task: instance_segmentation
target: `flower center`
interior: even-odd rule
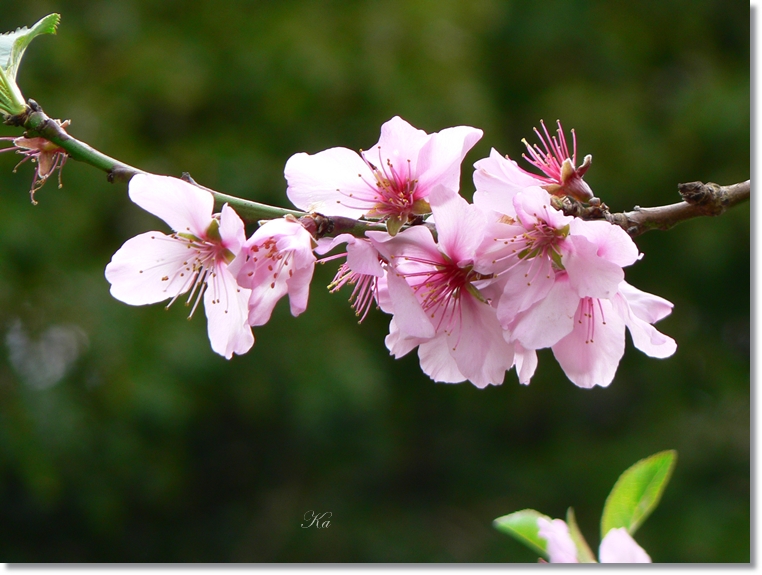
[[[365,200],[373,206],[366,214],[370,217],[382,218],[391,216],[406,215],[413,213],[416,202],[415,195],[418,180],[412,177],[411,160],[406,160],[401,167],[395,166],[389,158],[377,166],[370,161],[365,152],[361,151],[360,155],[372,174],[373,180],[364,179],[372,194]],[[379,159],[381,159],[380,148],[379,149]]]
[[[422,309],[433,319],[439,317],[436,327],[437,333],[441,329],[450,335],[461,325],[462,317],[462,300],[465,292],[484,303],[488,303],[473,283],[490,277],[474,271],[473,266],[459,267],[445,255],[441,254],[443,261],[435,261],[403,256],[404,260],[426,265],[429,269],[417,271],[400,272],[406,279],[419,299]]]
[[[277,238],[268,238],[259,245],[255,244],[250,248],[251,253],[247,257],[247,262],[250,258],[256,265],[256,270],[265,265],[267,270],[272,277],[270,283],[270,288],[274,289],[279,279],[284,273],[288,275],[287,279],[293,276],[292,260],[293,250],[277,250]],[[251,276],[256,272],[253,270],[247,275]]]
[[[233,255],[220,243],[203,240],[190,233],[182,232],[176,232],[164,238],[186,244],[189,251],[189,257],[184,260],[181,266],[172,276],[163,276],[161,280],[167,282],[167,290],[174,282],[180,282],[182,286],[177,295],[173,297],[167,305],[167,309],[183,294],[188,293],[187,306],[193,305],[189,315],[191,319],[211,280],[214,297],[211,303],[219,303],[220,287],[217,266],[222,263],[229,264],[228,254]]]

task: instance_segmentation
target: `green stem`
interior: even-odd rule
[[[6,118],[6,124],[22,126],[26,129],[28,137],[41,137],[55,144],[67,152],[71,158],[88,164],[107,173],[108,182],[127,182],[135,175],[148,173],[104,154],[68,134],[61,123],[48,117],[37,103],[30,99],[28,108],[24,113]],[[218,209],[227,202],[245,222],[256,223],[262,220],[275,219],[290,214],[296,217],[307,216],[305,212],[271,206],[220,193],[204,186],[199,185],[186,175],[185,179],[214,195],[215,204]],[[356,225],[348,232],[361,237],[366,229],[374,229],[369,225],[356,220]]]

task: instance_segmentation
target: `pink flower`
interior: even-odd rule
[[[521,169],[514,160],[503,156],[493,148],[488,158],[481,159],[474,164],[473,182],[476,190],[473,197],[474,203],[484,210],[491,210],[503,214],[515,215],[515,209],[513,205],[513,199],[516,194],[528,188],[539,188],[546,184],[539,177],[528,173]]]
[[[34,197],[35,192],[41,188],[57,168],[59,172],[59,188],[62,188],[61,172],[68,156],[67,152],[55,144],[44,138],[38,137],[33,138],[20,137],[16,138],[0,138],[0,140],[13,141],[13,147],[0,150],[0,152],[15,151],[25,157],[15,166],[14,173],[20,165],[29,160],[37,164],[30,192],[32,203],[36,204]],[[61,123],[62,127],[68,126],[68,121]]]
[[[491,289],[492,279],[475,271],[474,266],[482,240],[486,223],[485,215],[476,206],[469,204],[455,192],[441,185],[431,191],[430,200],[438,235],[436,243],[427,227],[413,226],[393,238],[382,232],[371,232],[367,234],[390,265],[378,299],[382,309],[394,315],[386,341],[387,346],[395,357],[402,357],[417,346],[422,369],[435,381],[458,382],[468,379],[478,387],[502,383],[505,373],[513,364],[513,346],[505,340],[494,309],[488,301],[500,293]]]
[[[545,298],[529,309],[519,314],[509,328],[509,339],[518,341],[523,349],[530,350],[551,347],[556,358],[569,379],[579,387],[608,386],[613,379],[624,350],[624,337],[625,327],[630,331],[635,347],[652,357],[663,358],[672,355],[677,348],[674,340],[656,330],[651,324],[665,317],[671,312],[672,304],[664,299],[637,289],[623,281],[612,298],[579,297],[577,290],[572,287],[567,272],[560,272],[556,276],[554,285]]]
[[[189,316],[192,316],[202,297],[208,322],[208,333],[213,351],[230,359],[234,354],[243,354],[253,346],[254,338],[246,319],[249,290],[240,287],[228,268],[245,240],[244,224],[232,208],[225,204],[220,215],[212,215],[214,201],[211,194],[179,179],[163,176],[140,174],[132,178],[129,185],[129,197],[141,207],[164,220],[175,232],[169,235],[156,231],[141,234],[127,241],[114,255],[104,271],[114,297],[130,305],[145,305],[172,298],[167,308],[181,295],[189,293],[187,305],[194,303]]]
[[[253,326],[263,325],[268,322],[275,305],[279,299],[288,294],[292,316],[299,316],[307,307],[310,284],[316,259],[312,251],[314,241],[310,233],[292,216],[286,217],[269,221],[259,227],[245,243],[236,261],[231,267],[236,271],[239,284],[251,290],[248,305],[248,323]]]
[[[553,286],[557,272],[566,271],[572,286],[580,297],[608,298],[613,295],[624,278],[623,267],[633,264],[639,257],[637,247],[623,229],[603,221],[586,221],[563,214],[551,206],[551,197],[546,191],[536,187],[528,187],[512,196],[511,203],[500,207],[506,211],[497,222],[492,223],[487,231],[482,256],[476,264],[480,272],[496,274],[503,286],[503,292],[497,305],[498,317],[504,327],[511,323],[517,314],[527,309],[547,295]],[[488,204],[497,207],[495,201]]]
[[[553,195],[562,196],[569,196],[583,202],[593,199],[593,193],[587,183],[583,180],[583,176],[590,166],[592,161],[592,155],[586,155],[581,166],[576,167],[576,134],[572,128],[573,150],[570,155],[560,121],[558,121],[557,138],[550,136],[543,122],[541,120],[542,134],[535,127],[534,131],[542,143],[542,149],[537,145],[531,146],[524,140],[522,140],[526,147],[530,157],[523,155],[526,160],[546,175],[542,176],[526,173],[541,180],[545,183],[544,188]]]
[[[394,117],[382,126],[379,142],[368,151],[358,154],[346,148],[333,148],[311,155],[300,153],[293,155],[285,165],[285,176],[288,182],[287,194],[294,205],[304,210],[331,216],[362,217],[378,218],[386,221],[389,231],[393,235],[408,221],[417,216],[429,213],[428,197],[434,186],[443,185],[452,190],[459,190],[460,165],[465,155],[483,134],[481,130],[465,126],[453,127],[431,135],[414,128],[400,117]]]
[[[341,234],[335,238],[324,238],[318,241],[318,247],[314,250],[320,254],[325,254],[341,243],[347,243],[347,252],[324,258],[319,263],[323,263],[346,255],[346,262],[342,263],[333,280],[328,287],[332,294],[346,285],[354,286],[349,300],[360,322],[364,320],[374,302],[378,303],[379,291],[378,282],[385,274],[381,258],[373,244],[369,240],[362,238],[357,238],[349,234]]]
[[[600,563],[651,563],[651,558],[634,540],[625,528],[610,529],[599,546],[599,557]],[[549,520],[540,516],[537,520],[539,536],[547,541],[547,551],[551,563],[579,563],[576,546],[573,541],[569,532],[568,526],[563,520],[557,519]]]

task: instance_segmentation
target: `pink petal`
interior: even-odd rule
[[[610,298],[617,293],[619,285],[624,279],[624,272],[621,266],[598,255],[598,247],[583,236],[570,235],[567,242],[573,249],[565,254],[562,259],[570,280],[570,284],[580,297]]]
[[[484,134],[480,129],[464,126],[459,126],[446,129],[432,135],[421,150],[417,167],[418,187],[424,190],[430,190],[437,185],[443,185],[453,190],[458,190],[460,185],[461,164],[465,156]],[[425,197],[417,193],[415,197]]]
[[[294,274],[287,281],[290,309],[292,316],[296,317],[305,311],[308,303],[309,289],[312,280],[314,269],[314,260],[313,263],[303,266],[294,269]]]
[[[514,352],[513,346],[505,340],[493,308],[468,294],[461,293],[461,329],[448,332],[442,343],[447,346],[460,372],[476,386],[482,388],[488,385],[498,385],[503,382],[506,371],[513,366]]]
[[[352,271],[356,273],[378,277],[383,276],[384,272],[382,265],[380,261],[378,252],[371,242],[364,239],[354,238],[347,242],[347,264]]]
[[[444,333],[440,333],[436,338],[420,344],[418,354],[422,371],[428,375],[431,379],[437,382],[448,383],[458,383],[466,380],[468,378],[460,372],[455,359],[449,352],[447,337]]]
[[[131,179],[129,185],[129,195],[132,201],[142,208],[165,221],[172,229],[178,232],[190,233],[203,239],[211,221],[214,199],[210,193],[198,187],[173,177],[148,174],[137,174]]]
[[[431,137],[425,131],[415,128],[399,116],[395,116],[381,126],[380,140],[365,153],[367,159],[381,169],[390,161],[396,171],[407,174],[408,168],[414,179],[421,172],[418,163],[421,150]]]
[[[509,272],[505,274],[506,278],[500,298],[497,304],[497,317],[503,327],[507,328],[514,320],[519,313],[528,309],[533,305],[546,297],[555,283],[555,273],[552,268],[552,264],[549,258],[538,257],[522,261]]]
[[[408,258],[412,260],[426,260],[436,262],[443,262],[444,260],[428,228],[424,226],[413,226],[392,237],[387,232],[373,231],[366,232],[366,236],[373,244],[380,254],[395,265],[406,265],[403,259]]]
[[[234,209],[225,203],[222,208],[219,220],[219,232],[222,245],[236,256],[246,240],[244,223]]]
[[[599,549],[599,559],[601,563],[652,563],[651,558],[634,540],[624,527],[609,530],[609,531],[601,542]]]
[[[577,310],[580,300],[576,293],[569,285],[568,277],[564,272],[556,275],[555,283],[546,297],[527,310],[519,314],[510,329],[512,340],[517,340],[526,349],[539,349],[552,346],[574,330],[574,316]]]
[[[519,380],[520,384],[528,385],[537,368],[538,362],[537,354],[535,350],[526,350],[516,341],[514,345],[515,349],[515,367]]]
[[[658,296],[642,291],[626,282],[622,282],[619,287],[620,292],[627,302],[634,315],[643,320],[652,324],[662,319],[670,314],[673,308],[673,304],[667,300]]]
[[[675,352],[677,347],[676,343],[671,337],[664,335],[646,321],[640,318],[635,314],[623,292],[620,292],[612,301],[618,313],[622,316],[629,330],[634,346],[651,357],[660,358],[670,357]],[[649,295],[644,292],[640,294]]]
[[[576,547],[569,533],[568,526],[563,520],[557,519],[549,520],[543,517],[538,517],[537,522],[539,530],[539,536],[547,541],[546,549],[551,563],[578,563]]]
[[[317,241],[317,247],[313,250],[320,255],[323,255],[329,252],[341,244],[348,243],[356,238],[350,234],[346,233],[332,238],[330,237],[319,238]]]
[[[438,243],[441,249],[460,267],[474,261],[477,256],[476,250],[481,245],[487,223],[485,216],[477,207],[469,203],[456,192],[443,186],[436,186],[432,191],[429,199],[438,235]]]
[[[422,308],[411,287],[405,280],[392,270],[385,276],[388,287],[388,293],[392,303],[394,316],[396,323],[404,337],[413,337],[423,339],[428,339],[434,337],[436,332],[429,317]]]
[[[229,360],[234,353],[240,355],[247,352],[254,345],[254,337],[251,329],[247,323],[249,290],[240,287],[225,265],[216,267],[215,275],[209,278],[206,290],[204,294],[204,303],[208,326],[208,334],[212,349]]]
[[[543,189],[534,187],[530,187],[523,190],[514,196],[513,201],[515,211],[520,221],[527,229],[531,229],[538,221],[543,221],[550,227],[559,230],[568,225],[575,219],[571,216],[566,216],[560,211],[552,207],[551,197],[549,193]]]
[[[111,284],[111,293],[113,297],[130,305],[142,305],[151,304],[171,298],[188,290],[192,272],[185,270],[184,262],[188,256],[187,244],[157,231],[143,233],[130,239],[114,254],[110,263],[106,266],[105,273],[106,278]]]
[[[310,212],[314,211],[331,216],[361,217],[368,209],[368,205],[352,197],[372,197],[373,191],[366,182],[375,183],[375,179],[370,170],[357,153],[345,148],[336,147],[326,150],[313,155],[298,153],[290,157],[285,166],[284,174],[288,182],[287,194],[291,202],[300,209]]]
[[[390,331],[385,339],[385,343],[390,352],[393,357],[398,358],[402,357],[414,349],[420,344],[426,341],[423,339],[411,336],[407,336],[401,332],[397,324],[395,316],[390,322]]]
[[[491,210],[508,215],[515,215],[515,209],[513,203],[513,197],[527,187],[543,185],[543,182],[524,173],[514,161],[504,157],[493,148],[489,157],[478,161],[474,165],[475,170],[473,179],[476,190],[473,201],[482,209]]]
[[[596,385],[607,387],[613,379],[620,360],[624,352],[624,322],[609,300],[592,300],[592,320],[582,315],[590,311],[586,306],[585,300],[580,300],[579,307],[574,319],[574,329],[570,334],[551,347],[554,355],[569,379],[579,387],[590,388]]]
[[[601,220],[589,221],[574,217],[570,227],[570,235],[583,236],[596,246],[598,256],[623,267],[629,266],[640,258],[638,248],[630,236],[620,227]]]

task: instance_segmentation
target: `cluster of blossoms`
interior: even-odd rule
[[[575,138],[570,154],[560,123],[556,137],[549,134],[543,123],[539,146],[528,146],[528,161],[544,175],[531,174],[495,151],[475,164],[473,204],[459,195],[460,167],[465,155],[483,135],[480,129],[462,126],[427,135],[396,116],[382,126],[379,142],[367,152],[335,147],[315,154],[297,153],[285,165],[288,198],[300,209],[327,217],[365,218],[384,223],[387,231],[367,231],[363,238],[347,234],[317,239],[293,216],[267,221],[247,241],[242,221],[228,204],[214,215],[212,194],[188,183],[164,176],[138,175],[130,183],[130,196],[138,205],[165,220],[175,233],[148,232],[126,242],[105,270],[114,297],[135,306],[176,298],[186,293],[194,311],[203,294],[212,349],[226,357],[247,352],[254,340],[251,327],[266,324],[277,300],[288,293],[293,316],[305,311],[316,257],[345,244],[345,251],[322,260],[346,257],[330,287],[354,286],[350,300],[361,319],[374,304],[392,317],[386,344],[392,356],[402,357],[417,347],[422,370],[435,381],[453,383],[468,380],[478,387],[503,383],[505,372],[515,366],[520,383],[528,384],[537,366],[537,349],[550,348],[571,381],[582,387],[610,384],[624,351],[626,326],[636,347],[654,358],[673,354],[677,344],[651,325],[671,312],[672,303],[625,283],[623,269],[642,257],[626,231],[605,221],[589,221],[563,214],[553,196],[565,196],[582,203],[594,198],[583,176],[591,162],[590,155],[577,167]]]

